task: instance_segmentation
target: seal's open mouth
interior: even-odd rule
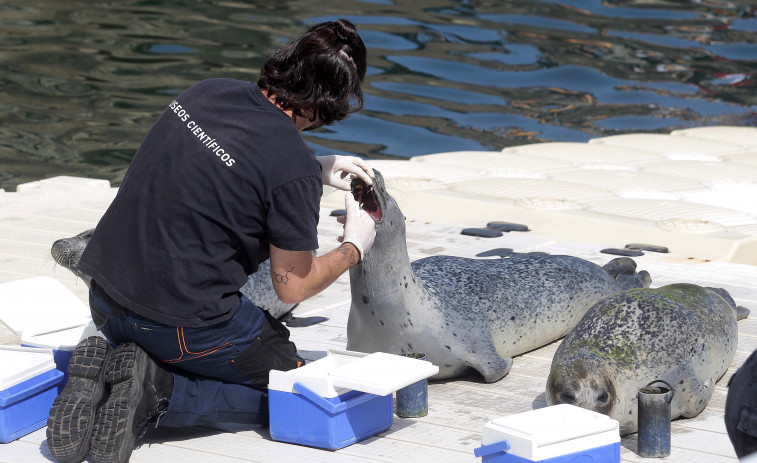
[[[367,212],[373,219],[373,220],[378,222],[382,219],[383,215],[381,207],[373,187],[366,184],[359,177],[352,180],[351,188],[353,196],[363,210]]]

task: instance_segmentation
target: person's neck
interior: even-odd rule
[[[289,109],[289,110],[283,108],[276,102],[276,98],[275,94],[271,93],[267,92],[269,91],[264,90],[263,93],[270,102],[287,115],[291,119],[294,121],[295,119],[293,110]]]

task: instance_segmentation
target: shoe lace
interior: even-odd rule
[[[155,411],[149,416],[136,426],[139,431],[137,439],[141,438],[146,434],[149,424],[153,422],[155,423],[155,428],[157,428],[161,419],[167,411],[169,402],[167,398],[156,395],[155,398],[156,402]]]

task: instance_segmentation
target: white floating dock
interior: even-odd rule
[[[757,347],[757,200],[757,128],[713,127],[678,131],[669,135],[643,134],[600,138],[587,143],[551,143],[520,146],[497,152],[442,153],[401,161],[373,161],[372,165],[385,174],[389,191],[407,216],[408,244],[411,259],[440,254],[472,257],[481,252],[496,248],[574,255],[603,265],[615,256],[599,252],[604,248],[622,248],[630,242],[668,246],[670,254],[648,252],[633,260],[652,275],[654,287],[679,281],[726,288],[738,303],[752,310],[751,318],[739,322],[738,352],[726,375],[721,378],[705,411],[696,418],[673,421],[671,455],[661,461],[687,463],[738,462],[722,422],[728,379]],[[272,441],[265,428],[226,432],[207,429],[156,429],[133,454],[131,462],[162,462],[168,460],[226,462],[478,462],[472,451],[481,445],[482,430],[489,420],[546,406],[544,391],[551,360],[559,341],[515,358],[511,373],[498,383],[488,384],[474,376],[429,385],[429,415],[416,419],[395,418],[390,430],[335,452]],[[41,276],[54,277],[87,304],[87,287],[71,273],[55,264],[49,252],[53,241],[93,228],[117,192],[104,180],[58,177],[20,185],[17,192],[0,192],[0,283]],[[350,300],[349,279],[347,273],[324,292],[298,306],[295,316],[328,316],[327,322],[304,328],[290,328],[294,342],[308,361],[324,357],[327,349],[344,349]],[[44,428],[11,443],[0,445],[0,462],[50,462]],[[329,211],[343,208],[343,194],[327,191],[323,198],[319,234],[322,252],[335,247],[341,228]],[[462,228],[485,227],[490,220],[528,224],[530,232],[511,232],[495,239],[460,235]],[[622,439],[621,462],[648,462],[636,454],[636,434]],[[19,344],[19,337],[0,325],[0,344]]]
[[[383,161],[374,164],[388,179],[387,183],[406,215],[412,218],[456,224],[485,224],[488,219],[525,223],[537,234],[560,240],[589,242],[606,247],[622,247],[627,243],[642,242],[668,246],[672,252],[685,256],[757,264],[757,127],[710,127],[677,131],[670,134],[630,134],[594,139],[587,143],[544,143],[505,148],[502,152],[452,152],[416,157],[408,161]],[[324,205],[340,208],[341,195],[324,197]]]

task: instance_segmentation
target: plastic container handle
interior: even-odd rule
[[[484,445],[478,448],[474,449],[474,454],[476,457],[480,457],[492,455],[498,453],[504,453],[510,449],[510,444],[508,440],[504,440],[493,444]]]
[[[332,414],[336,414],[352,407],[356,406],[373,399],[378,396],[372,394],[365,393],[362,395],[354,398],[347,401],[336,404],[330,402],[313,391],[300,382],[295,382],[292,389],[301,394],[319,407]]]

